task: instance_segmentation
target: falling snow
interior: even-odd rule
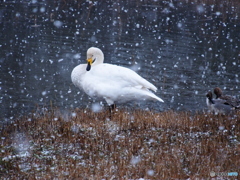
[[[165,111],[170,110],[182,111],[189,110],[194,112],[206,110],[205,96],[208,91],[219,85],[227,94],[239,97],[240,39],[239,31],[240,7],[238,1],[229,2],[224,0],[201,3],[193,1],[129,1],[125,2],[115,1],[54,1],[46,0],[42,1],[33,0],[29,1],[3,1],[0,13],[0,26],[1,30],[0,43],[0,91],[1,125],[12,121],[16,117],[31,113],[36,108],[38,113],[57,106],[64,112],[63,119],[66,123],[72,118],[77,118],[77,114],[69,109],[81,108],[79,109],[89,108],[95,113],[100,113],[108,106],[99,100],[91,99],[82,91],[77,89],[71,82],[71,70],[80,63],[86,63],[86,51],[89,47],[94,46],[101,48],[105,56],[105,62],[122,66],[132,69],[155,85],[159,89],[155,94],[164,99],[165,103],[150,102],[122,104],[117,104],[117,107],[138,108],[146,110]],[[16,154],[8,155],[8,160],[16,158],[26,158],[32,155],[32,145],[25,132],[13,133],[14,140],[11,146],[16,150]],[[107,118],[105,127],[111,136],[115,135],[114,140],[119,142],[127,137],[117,133],[120,128],[117,124],[111,122]],[[96,134],[91,127],[87,128],[76,124],[70,127],[72,133],[88,132],[92,131],[92,135]],[[136,166],[142,162],[143,157],[135,155],[129,162],[132,166]],[[25,172],[29,170],[30,166],[22,162],[18,168]],[[51,148],[45,148],[41,153],[46,157],[51,154]],[[149,167],[146,171],[149,176],[155,176],[155,171]],[[77,154],[70,154],[74,159],[83,159],[82,155]],[[223,133],[228,129],[223,125],[216,128]],[[152,138],[146,142],[152,144],[156,143]],[[136,121],[135,117],[130,117],[131,124]],[[58,122],[59,118],[53,117],[52,122]],[[36,169],[42,169],[35,163]],[[51,167],[50,171],[54,171],[56,167]],[[60,137],[50,137],[54,140]],[[27,121],[32,122],[31,117]]]

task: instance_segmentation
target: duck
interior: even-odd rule
[[[218,99],[225,100],[225,104],[227,104],[237,109],[240,108],[240,100],[232,96],[228,95],[224,95],[222,91],[219,87],[215,87],[217,88],[214,88],[214,94],[216,95],[216,99]]]
[[[78,65],[72,70],[71,77],[72,83],[78,88],[82,90],[89,96],[94,99],[104,99],[110,108],[110,111],[116,108],[116,103],[123,103],[131,101],[146,100],[153,100],[161,102],[165,102],[153,93],[157,91],[157,87],[139,75],[134,71],[128,68],[108,63],[104,63],[104,55],[101,49],[94,47],[90,47],[87,51],[87,63]]]
[[[206,103],[208,107],[209,111],[215,113],[216,115],[219,114],[227,114],[225,115],[232,113],[234,109],[232,106],[225,102],[227,101],[223,99],[213,99],[213,95],[211,91],[209,91],[206,95],[207,99],[206,97]]]

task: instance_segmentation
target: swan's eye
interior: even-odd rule
[[[91,62],[94,63],[96,59],[96,58]]]

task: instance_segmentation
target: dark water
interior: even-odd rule
[[[80,1],[40,1],[34,0],[29,2],[23,1],[6,1],[0,4],[0,88],[1,94],[0,99],[1,117],[2,121],[6,121],[10,118],[30,112],[35,109],[35,105],[46,106],[52,104],[63,109],[67,109],[90,106],[93,101],[71,84],[70,74],[73,68],[80,63],[85,63],[87,49],[92,46],[100,47],[105,55],[105,62],[111,63],[136,69],[140,75],[147,79],[158,87],[157,95],[163,99],[166,103],[145,102],[137,106],[143,108],[147,107],[161,111],[169,109],[180,110],[201,110],[205,108],[205,93],[219,85],[227,94],[239,95],[240,53],[240,3],[225,1],[205,1],[201,3],[182,1],[126,1],[122,2],[108,1]]]

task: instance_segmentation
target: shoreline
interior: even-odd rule
[[[7,124],[1,132],[1,144],[0,173],[3,178],[28,178],[33,179],[38,178],[42,179],[57,178],[62,179],[66,178],[93,179],[160,179],[165,179],[174,178],[181,179],[210,178],[210,172],[238,172],[240,165],[239,159],[240,137],[240,113],[238,112],[233,116],[214,115],[206,113],[202,113],[192,114],[188,112],[177,112],[171,111],[155,113],[157,112],[138,110],[128,111],[121,109],[114,113],[111,120],[108,119],[108,110],[96,113],[86,109],[76,109],[72,112],[63,114],[57,108],[46,112],[35,112],[35,115],[23,117],[19,119],[14,120],[11,124]]]

